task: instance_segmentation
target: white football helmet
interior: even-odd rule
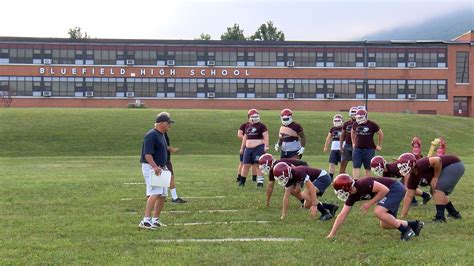
[[[248,114],[249,122],[256,123],[260,122],[260,118],[259,111],[256,109],[250,109],[248,112]]]
[[[367,122],[367,111],[363,110],[364,109],[359,109],[356,113],[355,117],[357,124],[362,124]]]

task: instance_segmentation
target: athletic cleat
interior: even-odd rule
[[[442,217],[437,217],[435,216],[432,220],[432,222],[437,223],[444,223],[446,222],[446,218]]]
[[[432,199],[432,195],[431,194],[427,194],[428,196],[424,198],[423,199],[423,205],[425,205]]]
[[[329,220],[333,218],[333,215],[329,212],[328,212],[325,214],[320,216],[319,220],[321,221],[325,221]]]
[[[252,177],[252,182],[257,182],[257,177],[255,176]]]
[[[151,224],[157,228],[160,227],[166,227],[167,225],[163,223],[159,220],[157,220]]]
[[[174,199],[173,198],[171,202],[176,203],[186,203],[187,201],[182,199],[178,197],[179,198]]]
[[[241,181],[239,183],[239,187],[244,187],[245,185],[245,183]]]
[[[462,217],[460,213],[458,212],[454,214],[448,213],[447,216],[448,218],[457,219],[462,219]]]
[[[401,240],[403,241],[407,241],[413,237],[414,235],[415,237],[415,233],[410,227],[408,230],[401,234]]]
[[[416,219],[417,224],[415,228],[412,228],[415,234],[415,236],[419,236],[420,232],[424,226],[424,222],[417,220]]]
[[[336,213],[339,207],[336,205],[334,205],[330,210],[330,212],[333,217],[336,216]]]
[[[138,227],[142,229],[154,230],[158,229],[156,228],[158,227],[153,224],[147,221],[146,222],[142,220],[139,224]]]
[[[257,182],[257,187],[263,187],[264,185],[264,184],[259,182],[258,184]]]

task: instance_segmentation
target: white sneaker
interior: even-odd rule
[[[139,223],[138,227],[142,229],[154,230],[158,229],[156,228],[158,227],[153,224],[147,221],[143,221],[143,220]]]
[[[168,226],[159,220],[157,220],[153,222],[152,225],[156,227],[164,227]]]

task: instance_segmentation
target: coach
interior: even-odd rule
[[[159,176],[164,168],[166,171],[166,164],[168,160],[167,151],[168,146],[164,136],[171,125],[174,122],[167,113],[163,112],[156,117],[154,128],[148,131],[145,136],[143,142],[140,162],[142,163],[142,172],[145,180],[147,201],[146,205],[144,218],[139,225],[140,228],[154,230],[161,226],[167,226],[160,221],[159,216],[164,204],[164,200],[167,195],[167,188],[151,186],[151,177],[153,172]],[[153,218],[150,218],[152,210],[153,208]]]

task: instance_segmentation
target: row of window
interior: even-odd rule
[[[207,65],[224,66],[258,66],[281,67],[285,66],[306,67],[416,67],[428,67],[433,68],[446,67],[446,48],[419,48],[415,49],[373,48],[368,48],[365,54],[363,48],[337,48],[305,49],[305,51],[275,51],[276,49],[265,51],[237,51],[227,48],[223,51],[169,51],[139,50],[124,51],[106,50],[51,50],[15,48],[1,48],[0,53],[0,64],[41,64],[46,63],[50,64],[123,65],[132,63],[138,65],[169,65],[171,61],[174,66],[203,66]]]
[[[17,96],[44,96],[42,92],[48,92],[46,96],[73,97],[93,96],[98,97],[123,97],[132,95],[132,97],[205,97],[238,98],[332,98],[357,99],[409,99],[413,98],[426,99],[447,99],[447,86],[446,80],[357,80],[335,79],[204,79],[166,78],[63,78],[37,77],[0,77],[0,91],[12,91]]]

